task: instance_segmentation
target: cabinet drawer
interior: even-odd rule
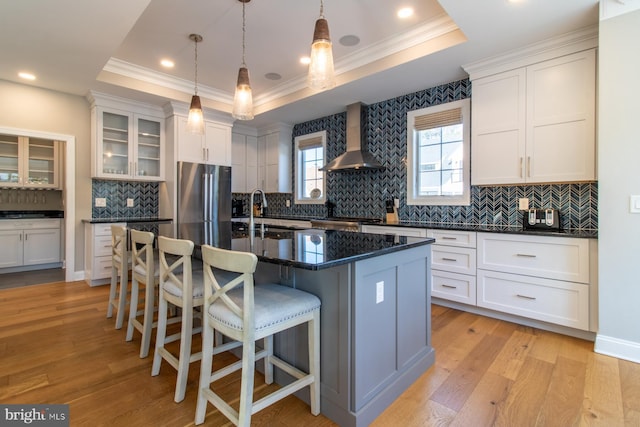
[[[94,256],[98,257],[103,256],[111,256],[111,252],[112,246],[111,237],[110,235],[106,236],[99,235],[94,238]]]
[[[447,230],[429,229],[427,232],[427,237],[431,237],[436,239],[436,244],[461,247],[476,248],[476,232]]]
[[[574,283],[496,272],[478,270],[477,281],[477,306],[539,320],[585,330],[589,330],[589,285]]]
[[[101,236],[106,235],[111,236],[111,226],[114,225],[120,225],[124,226],[127,224],[123,223],[106,223],[104,224],[95,224],[93,225],[94,229],[94,235],[97,236]]]
[[[466,275],[435,270],[432,270],[432,297],[436,297],[472,305],[476,305],[476,276]]]
[[[464,274],[468,274],[475,275],[476,271],[476,250],[467,248],[452,247],[440,245],[432,245],[432,269],[437,270],[442,270]]]
[[[577,282],[589,283],[589,239],[558,237],[478,233],[478,269],[482,269]]]
[[[109,278],[111,274],[112,266],[112,260],[111,256],[103,256],[94,258],[94,271],[92,275],[92,279],[98,279]]]

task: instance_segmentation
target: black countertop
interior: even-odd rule
[[[411,248],[431,244],[436,240],[429,238],[420,238],[329,230],[305,229],[296,229],[278,226],[257,227],[251,236],[246,226],[228,223],[217,225],[202,223],[180,224],[179,234],[180,238],[192,240],[198,246],[206,244],[227,249],[249,251],[257,255],[260,261],[310,270],[319,270]]]
[[[442,229],[464,231],[487,232],[493,232],[514,234],[533,235],[585,238],[598,238],[598,231],[591,229],[563,229],[559,231],[551,230],[525,230],[521,225],[515,226],[497,225],[475,224],[448,223],[436,222],[401,221],[397,223],[391,223],[381,222],[377,220],[370,221],[362,220],[360,224],[367,225],[375,225],[397,227],[422,228],[429,229]],[[270,219],[299,220],[308,221],[319,219],[325,220],[330,218],[308,217],[300,217],[269,215],[255,218]],[[248,220],[248,216],[233,218],[237,220]]]
[[[0,219],[29,219],[52,218],[64,218],[64,211],[60,210],[14,210],[8,211],[3,209],[0,213]]]
[[[125,218],[117,217],[113,217],[111,218],[99,218],[83,219],[82,222],[85,223],[97,224],[106,223],[125,223],[129,224],[138,223],[170,223],[173,221],[172,218],[146,217],[137,217],[133,218],[129,217]]]

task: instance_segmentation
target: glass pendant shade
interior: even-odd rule
[[[193,95],[191,101],[187,123],[187,128],[189,132],[199,134],[204,134],[204,119],[200,99],[198,95]]]
[[[204,118],[200,98],[198,95],[197,87],[198,77],[197,69],[198,61],[198,55],[197,44],[203,40],[202,36],[198,34],[190,34],[189,39],[195,42],[195,77],[194,81],[195,85],[195,91],[191,101],[187,123],[187,128],[189,132],[203,135],[205,131],[204,126]]]
[[[311,49],[309,69],[307,81],[309,87],[313,89],[320,90],[330,89],[335,87],[334,65],[333,63],[332,44],[329,35],[329,30],[327,20],[322,17],[316,21],[313,41]]]
[[[253,109],[252,92],[249,79],[249,73],[247,67],[241,67],[239,70],[236,88],[235,92],[232,116],[239,120],[251,120],[254,118]]]

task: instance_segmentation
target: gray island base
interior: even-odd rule
[[[435,353],[431,346],[430,269],[431,249],[429,243],[325,268],[311,269],[260,261],[255,276],[257,282],[277,282],[313,293],[321,299],[321,413],[341,426],[350,427],[366,427],[435,362]],[[302,327],[277,335],[274,340],[275,352],[281,357],[302,369],[307,369],[306,328]],[[283,371],[277,371],[276,381],[283,385],[291,381]],[[308,390],[304,389],[297,396],[309,403]]]

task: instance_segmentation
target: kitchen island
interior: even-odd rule
[[[213,233],[199,224],[184,224],[181,230],[181,238],[188,238],[198,245],[205,243],[255,253],[259,260],[255,276],[256,283],[275,282],[313,293],[321,299],[321,413],[342,426],[367,426],[409,386],[434,363],[435,355],[431,346],[430,307],[430,264],[432,239],[315,229],[296,230],[276,227],[259,228],[252,234],[245,227],[237,226],[227,234],[225,225]],[[301,369],[307,369],[306,327],[299,328],[276,335],[274,346],[278,355]],[[284,385],[291,380],[282,372],[276,372],[276,381]],[[302,390],[297,396],[308,402],[308,390]]]

